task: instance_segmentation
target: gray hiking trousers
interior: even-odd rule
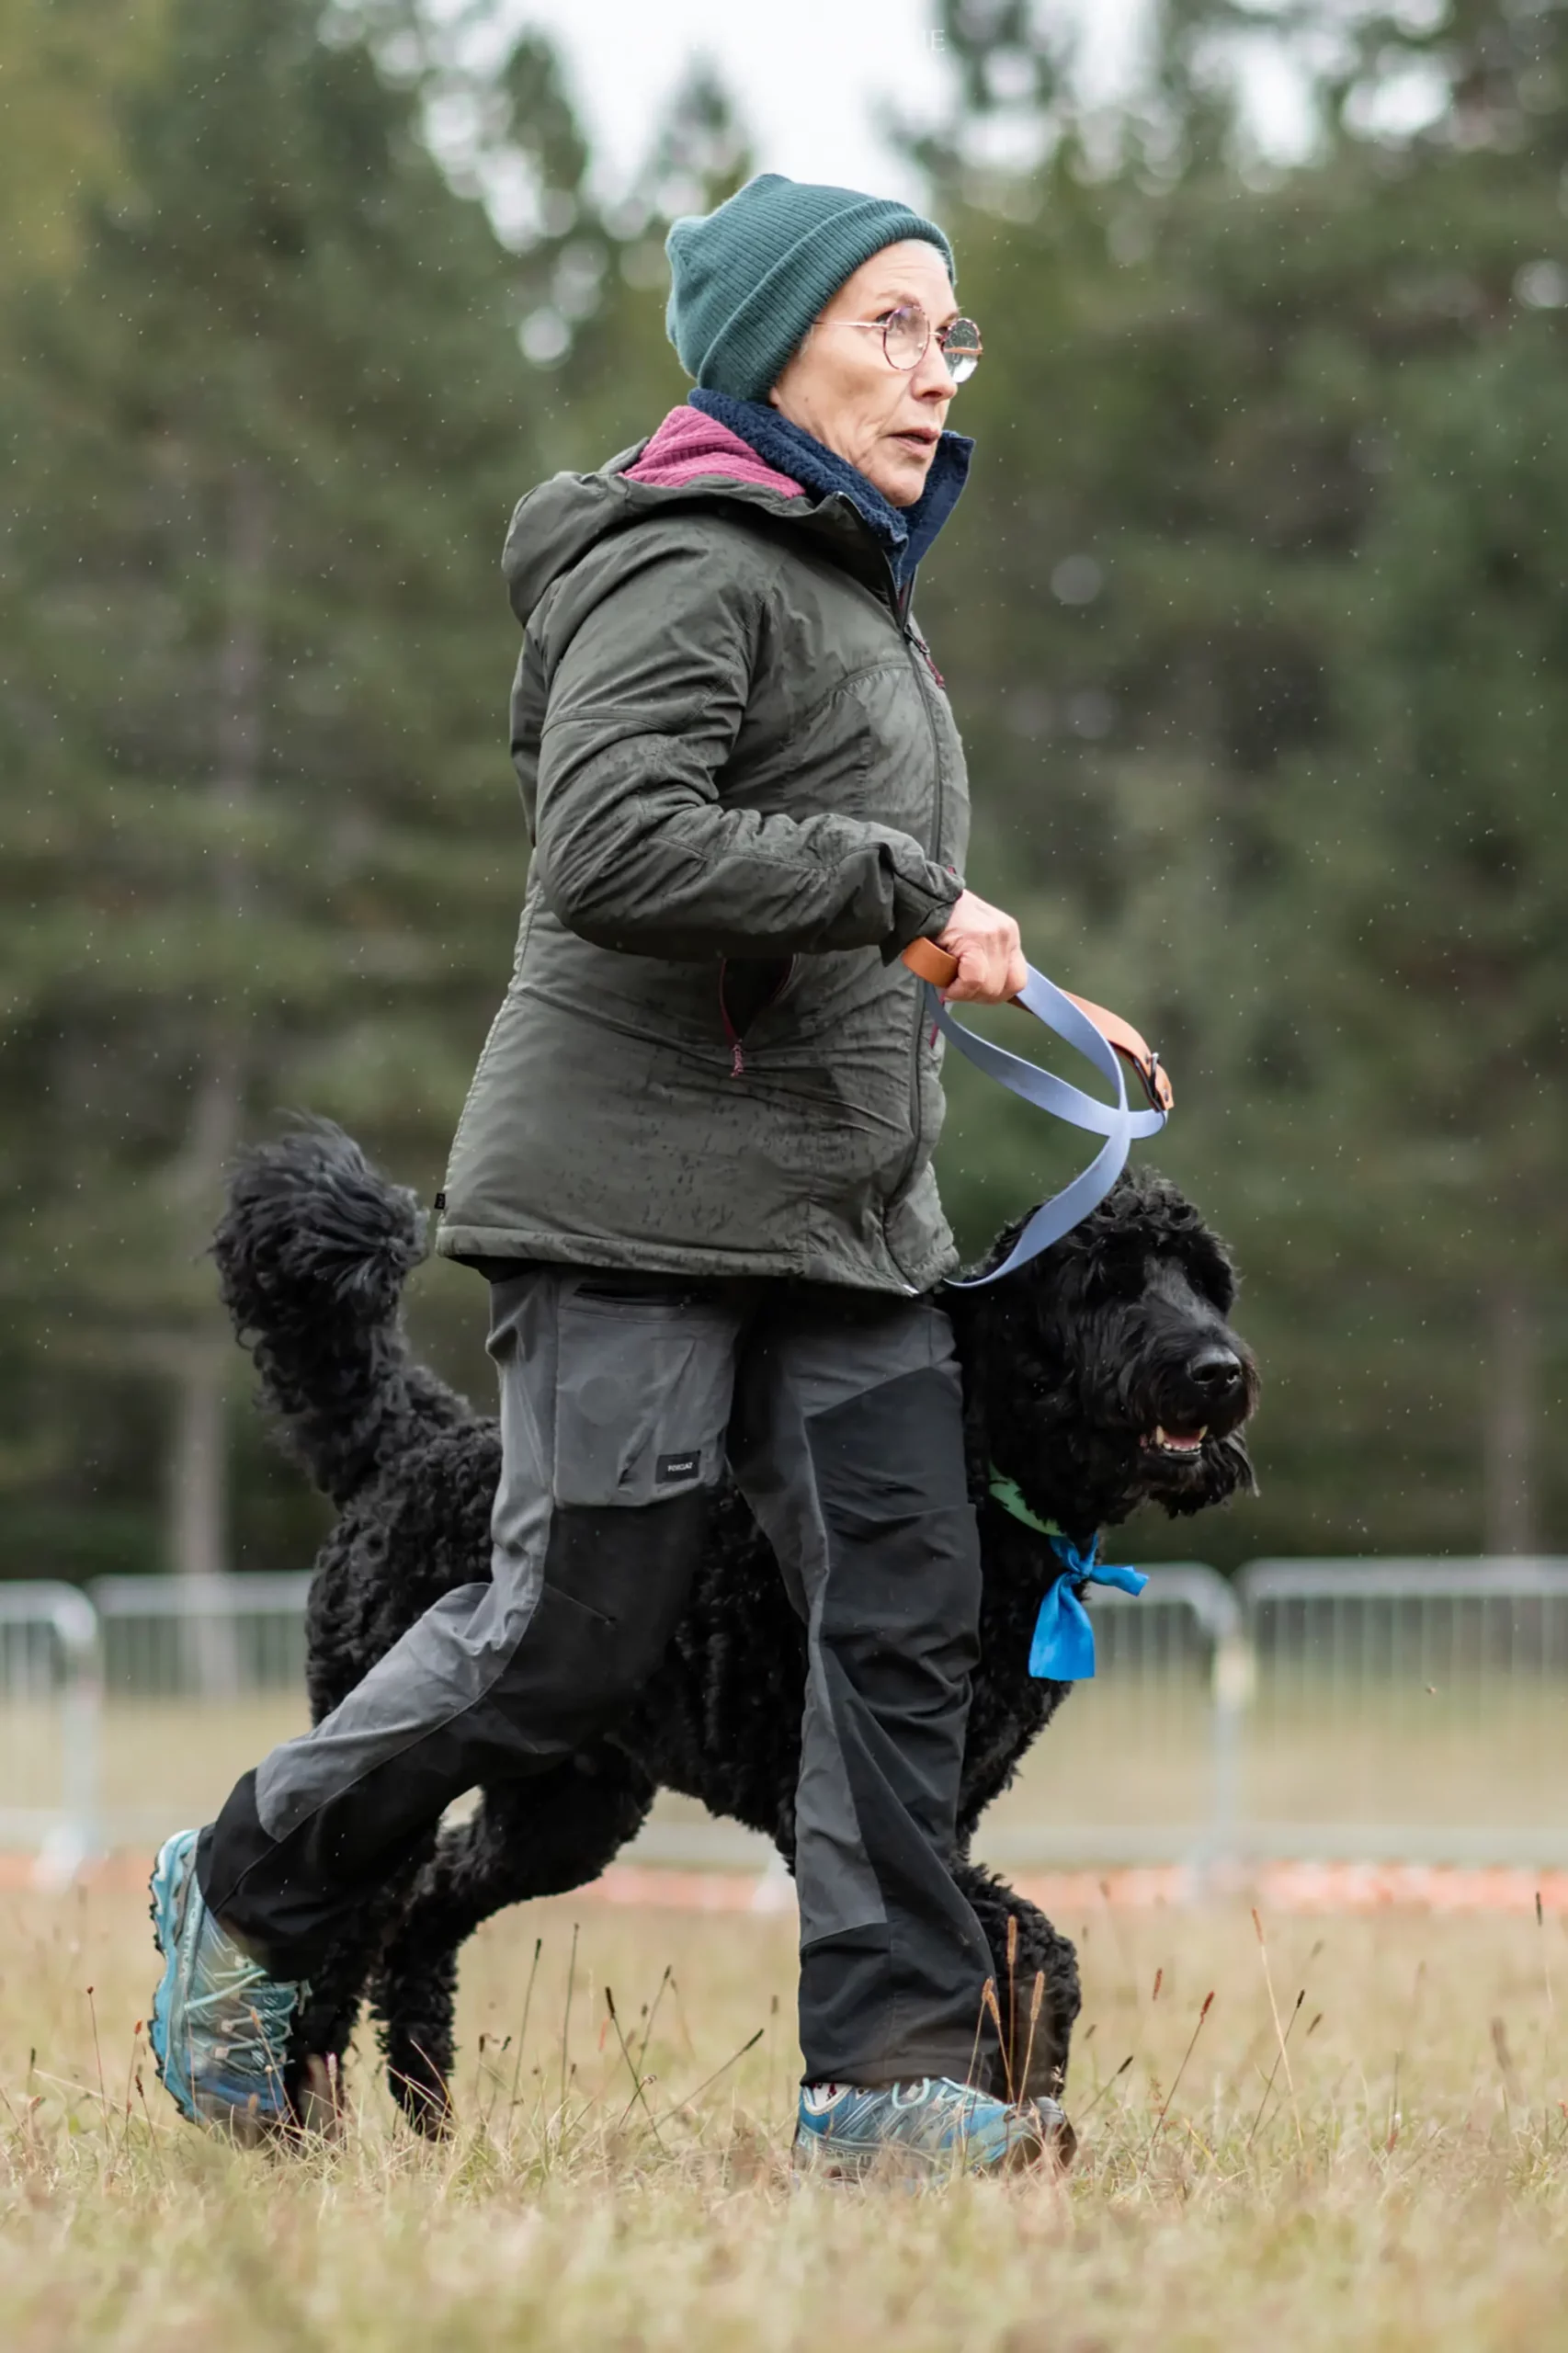
[[[935,1302],[777,1280],[683,1279],[537,1265],[493,1270],[490,1350],[499,1371],[503,1466],[493,1514],[493,1580],[455,1588],[427,1611],[313,1731],[278,1748],[240,1783],[198,1851],[207,1902],[282,1975],[306,1975],[405,1848],[466,1789],[552,1767],[612,1726],[658,1663],[683,1608],[704,1540],[709,1496],[728,1466],[769,1538],[809,1637],[795,1856],[801,1932],[801,2034],[808,2080],[885,2081],[970,2072],[991,1961],[983,1932],[949,1871],[980,1597],[977,1528],[965,1481],[960,1379],[948,1317]]]

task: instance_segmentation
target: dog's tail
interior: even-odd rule
[[[267,1404],[282,1425],[284,1446],[328,1496],[341,1505],[350,1498],[408,1429],[412,1415],[447,1396],[440,1384],[410,1362],[401,1324],[400,1302],[408,1273],[424,1255],[425,1217],[413,1194],[383,1178],[347,1135],[328,1122],[315,1122],[246,1153],[233,1169],[213,1245],[222,1295],[239,1339],[255,1358]]]

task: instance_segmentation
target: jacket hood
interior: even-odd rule
[[[929,546],[962,489],[972,445],[965,437],[946,433],[926,494],[915,509],[893,510],[856,471],[756,403],[722,403],[699,396],[690,404],[747,444],[764,461],[756,473],[728,474],[721,451],[711,470],[676,483],[628,478],[659,437],[646,437],[592,472],[560,472],[525,495],[513,514],[501,564],[514,612],[524,628],[551,585],[611,533],[671,505],[735,503],[817,538],[835,558],[867,585],[885,594],[890,572],[897,587],[908,591],[915,563]],[[762,450],[758,439],[771,422],[783,430]],[[770,486],[768,472],[791,483],[789,493]]]
[[[805,517],[806,502],[753,483],[708,475],[693,483],[671,486],[626,481],[626,472],[650,445],[646,438],[621,452],[595,472],[560,472],[525,495],[513,513],[501,563],[514,612],[524,628],[551,585],[583,559],[602,540],[649,514],[670,506],[734,501],[773,516]]]
[[[713,473],[751,482],[790,497],[806,495],[802,483],[787,472],[767,463],[743,436],[688,402],[670,411],[626,476],[628,482],[645,482],[666,487],[680,486]]]

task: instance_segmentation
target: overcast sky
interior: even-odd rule
[[[753,136],[759,167],[912,199],[919,193],[915,174],[876,131],[875,108],[881,98],[907,116],[930,119],[940,114],[947,78],[928,0],[499,0],[501,15],[551,34],[571,74],[574,95],[608,187],[629,178],[643,153],[666,100],[694,55],[706,53],[736,99]],[[1101,86],[1124,73],[1142,13],[1142,0],[1073,0],[1085,15],[1087,74]]]

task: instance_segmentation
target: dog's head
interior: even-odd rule
[[[1031,1508],[1078,1536],[1124,1519],[1140,1503],[1156,1503],[1172,1515],[1190,1514],[1254,1486],[1244,1428],[1257,1402],[1258,1380],[1251,1354],[1228,1323],[1236,1278],[1226,1249],[1175,1185],[1146,1169],[1124,1175],[1103,1203],[1064,1239],[1016,1273],[983,1289],[944,1294],[959,1332],[974,1444],[999,1471],[1017,1483]],[[998,1237],[984,1265],[998,1264],[1017,1236],[1016,1227]]]

